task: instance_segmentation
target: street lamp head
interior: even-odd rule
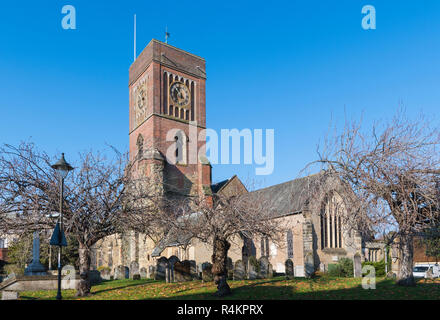
[[[63,179],[67,176],[68,172],[74,169],[70,164],[66,162],[64,157],[64,153],[62,153],[61,159],[56,163],[53,165],[51,167],[56,170],[59,176]]]

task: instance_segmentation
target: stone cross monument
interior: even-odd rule
[[[25,269],[25,275],[29,276],[42,275],[46,275],[46,269],[40,262],[40,242],[39,233],[40,232],[36,231],[33,234],[33,251],[32,249],[33,256],[31,264]]]

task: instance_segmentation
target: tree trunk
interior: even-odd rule
[[[214,276],[214,281],[217,286],[217,290],[216,295],[222,297],[231,293],[231,289],[227,283],[228,270],[227,269],[227,254],[230,247],[230,243],[225,239],[215,236],[213,242],[213,250],[212,261],[213,265],[212,268],[212,272]]]
[[[413,253],[414,249],[413,244],[413,237],[410,235],[402,235],[399,242],[400,260],[399,271],[397,279],[397,284],[403,286],[414,286],[415,284],[413,273]]]
[[[79,261],[80,277],[81,279],[78,285],[76,296],[86,296],[90,295],[91,286],[88,273],[90,269],[90,251],[87,246],[80,242],[78,251],[79,253]]]

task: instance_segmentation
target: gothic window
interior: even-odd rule
[[[342,229],[341,222],[341,218],[338,214],[338,236],[339,240],[338,243],[340,248],[342,248]]]
[[[164,72],[163,77],[163,112],[164,114],[168,114],[168,76],[166,72]]]
[[[326,226],[327,226],[326,220],[325,209],[321,210],[320,221],[321,219],[321,249],[327,247],[327,230]]]
[[[0,237],[0,248],[5,248],[6,243],[5,245],[5,239],[1,239]]]
[[[111,267],[112,267],[113,263],[113,247],[111,244],[108,248],[108,266]]]
[[[137,157],[138,159],[142,159],[143,155],[143,148],[144,140],[142,135],[140,133],[137,140],[137,149],[138,147],[137,153]]]
[[[187,152],[187,139],[185,133],[182,131],[178,131],[174,139],[175,139],[175,146],[176,148],[175,153],[176,159],[176,163],[182,164],[186,164]]]
[[[265,241],[265,247],[266,251],[266,255],[268,258],[270,253],[269,244],[269,240],[266,236]]]
[[[269,257],[270,252],[269,243],[269,239],[266,237],[262,237],[261,240],[261,256],[264,256]]]
[[[340,206],[336,202],[336,198],[332,198],[325,201],[320,217],[321,235],[321,248],[342,248],[342,221],[340,213]]]
[[[334,247],[333,234],[334,236],[333,223],[333,217],[331,213],[330,212],[328,219],[329,217],[329,239],[330,239],[329,243],[329,247],[332,248]]]
[[[293,259],[293,234],[291,230],[288,230],[287,233],[287,251],[287,255],[288,259]]]
[[[194,107],[194,82],[192,82],[191,85],[191,121],[194,121],[194,110],[195,112]]]

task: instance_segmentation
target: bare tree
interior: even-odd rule
[[[359,122],[347,123],[343,132],[327,140],[323,150],[319,151],[319,158],[318,163],[324,164],[324,169],[331,174],[335,174],[353,190],[358,199],[358,210],[351,210],[351,219],[362,224],[366,223],[378,233],[395,229],[394,237],[398,237],[398,241],[401,259],[398,277],[398,285],[415,285],[412,274],[413,260],[413,237],[423,230],[427,224],[435,223],[439,217],[438,206],[440,198],[439,187],[440,159],[439,155],[440,139],[439,132],[430,128],[429,123],[422,118],[412,121],[408,120],[402,113],[398,113],[394,119],[381,127],[375,124],[370,132],[363,131]]]
[[[132,176],[125,173],[130,171],[130,164],[127,157],[116,152],[114,159],[108,159],[99,152],[87,152],[80,155],[78,165],[68,177],[65,182],[65,195],[63,201],[65,231],[78,239],[79,247],[80,273],[88,272],[90,268],[90,259],[91,249],[94,244],[105,237],[119,231],[121,227],[122,212],[134,207],[127,204],[126,194],[133,183]],[[38,151],[32,143],[23,143],[17,147],[6,145],[0,148],[0,229],[15,233],[53,228],[55,223],[50,217],[53,213],[58,211],[58,205],[60,197],[59,183],[56,173],[50,166],[54,161],[46,153]],[[137,194],[138,197],[148,198],[147,194]]]
[[[148,216],[143,218],[146,226],[154,225],[165,231],[167,239],[173,242],[178,241],[183,245],[188,244],[190,240],[195,239],[212,246],[212,257],[214,280],[218,290],[216,296],[224,296],[232,292],[227,282],[227,264],[228,252],[232,241],[243,237],[250,238],[258,236],[265,236],[276,242],[280,241],[285,227],[274,219],[270,211],[265,207],[264,203],[247,194],[226,195],[215,194],[211,197],[201,196],[168,198],[163,200],[163,206],[160,212],[151,210]]]

